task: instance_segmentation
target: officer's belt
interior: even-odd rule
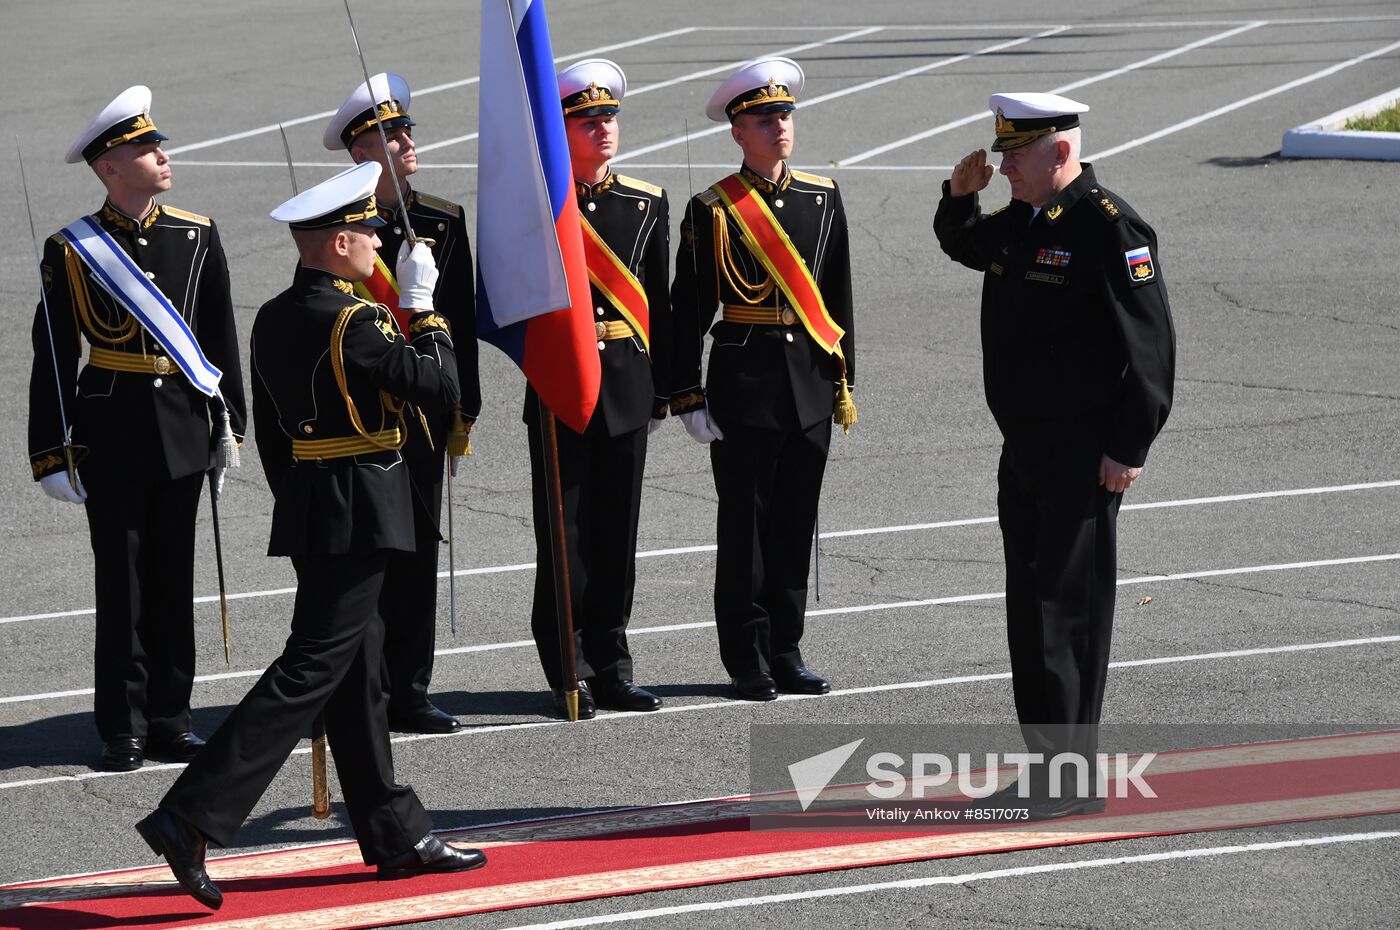
[[[727,322],[750,325],[770,325],[793,326],[799,321],[796,311],[789,307],[778,308],[770,307],[759,307],[725,304],[723,308],[723,320]]]
[[[310,440],[292,439],[292,456],[298,460],[312,460],[338,458],[397,449],[403,445],[403,440],[399,427],[368,434]]]
[[[160,375],[166,375],[179,370],[174,362],[164,355],[138,355],[134,353],[122,352],[91,346],[88,364],[94,367],[116,371]]]
[[[597,339],[601,341],[609,341],[633,337],[636,333],[630,324],[622,320],[613,320],[603,321],[595,322],[595,334]]]

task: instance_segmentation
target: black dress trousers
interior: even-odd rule
[[[725,438],[709,444],[718,499],[717,552],[715,604],[721,659],[730,676],[738,677],[777,667],[789,669],[804,664],[798,645],[803,635],[813,537],[831,432],[831,420],[827,418],[803,430],[772,430],[736,424],[724,426]]]
[[[395,784],[381,677],[383,623],[377,611],[386,567],[385,551],[327,556],[293,556],[298,582],[291,632],[284,649],[160,802],[215,843],[226,847],[322,709],[340,783],[364,862],[371,866],[404,852],[431,831],[431,821],[410,787]]]
[[[645,426],[612,437],[603,418],[596,415],[582,435],[556,423],[570,576],[577,674],[580,680],[602,677],[612,681],[633,679],[633,665],[625,633],[632,609],[641,489],[645,466],[647,431]],[[551,689],[563,687],[553,566],[552,521],[545,488],[546,465],[538,416],[527,420],[532,472],[532,495],[537,552],[536,579],[531,624],[543,670]]]

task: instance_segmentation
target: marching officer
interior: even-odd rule
[[[435,648],[439,553],[445,457],[454,478],[463,457],[471,452],[469,434],[479,414],[481,402],[475,322],[475,281],[470,243],[461,205],[412,189],[408,179],[419,170],[413,134],[414,120],[409,116],[410,88],[400,74],[382,73],[361,84],[349,96],[324,131],[323,144],[329,150],[346,149],[355,163],[374,162],[383,168],[376,193],[383,225],[373,274],[355,286],[359,296],[386,305],[396,314],[402,330],[406,325],[393,268],[405,234],[402,226],[405,209],[415,237],[429,244],[439,273],[433,304],[452,327],[461,397],[456,407],[416,406],[418,414],[411,414],[403,456],[411,478],[416,550],[391,553],[380,607],[386,624],[385,654],[390,727],[403,732],[444,733],[460,729],[459,721],[431,704],[428,694]],[[386,133],[382,139],[376,125],[376,111]]]
[[[1017,714],[1030,750],[1049,759],[1062,752],[1081,753],[1092,762],[1106,679],[1116,588],[1116,520],[1123,494],[1141,474],[1150,447],[1171,409],[1174,373],[1174,333],[1155,231],[1121,197],[1100,184],[1090,163],[1080,163],[1080,115],[1090,107],[1060,96],[1038,92],[992,95],[1001,172],[1010,181],[1012,201],[989,215],[980,213],[979,195],[994,174],[983,149],[966,156],[944,183],[933,226],[942,248],[953,259],[984,274],[981,322],[986,400],[1004,438],[998,473],[998,508],[1007,568],[1007,628]],[[1075,793],[1050,798],[1045,766],[1030,768],[1029,784],[1013,786],[1038,819],[1103,810],[1103,799]]]
[[[796,103],[805,75],[790,59],[774,57],[749,62],[724,81],[708,102],[707,115],[714,121],[727,121],[744,157],[740,170],[692,198],[683,217],[672,296],[677,337],[672,412],[679,413],[691,437],[710,446],[718,503],[715,611],[721,658],[741,699],[774,700],[778,693],[824,694],[830,683],[807,668],[799,646],[803,631],[811,548],[833,420],[848,428],[854,421],[854,328],[847,226],[839,190],[832,179],[790,169]],[[713,339],[705,390],[700,387],[702,340],[707,329]]]
[[[601,367],[601,384],[596,409],[583,435],[556,424],[579,688],[579,718],[593,718],[596,706],[623,711],[654,711],[662,699],[635,684],[626,631],[633,603],[639,512],[648,436],[667,414],[671,335],[669,294],[669,213],[666,192],[658,186],[611,172],[609,163],[618,151],[618,112],[627,87],[624,74],[613,61],[591,58],[563,70],[558,78],[590,281]],[[554,581],[554,552],[546,493],[547,475],[538,398],[532,387],[526,393],[523,418],[529,435],[537,565],[531,624],[541,663],[559,714],[567,718]]]
[[[204,744],[191,730],[190,698],[195,668],[192,579],[196,512],[205,472],[232,464],[245,427],[245,404],[226,259],[214,221],[155,200],[172,187],[170,161],[159,144],[167,139],[150,117],[151,90],[139,85],[123,90],[86,128],[66,154],[67,163],[87,162],[107,193],[101,209],[74,222],[45,242],[42,263],[44,293],[33,323],[34,359],[30,383],[29,450],[33,476],[51,498],[86,505],[96,578],[95,721],[104,745],[100,765],[111,772],[139,769],[145,756],[184,763]],[[79,370],[83,341],[89,345],[88,363]]]
[[[291,287],[261,307],[253,328],[251,354],[257,446],[275,499],[269,554],[291,556],[298,583],[290,634],[283,651],[210,739],[209,744],[137,829],[192,897],[217,910],[223,897],[203,868],[207,841],[226,847],[310,724],[322,712],[352,826],[366,865],[376,865],[381,879],[476,868],[486,863],[481,852],[446,846],[431,834],[431,821],[411,788],[395,782],[381,669],[385,623],[378,611],[391,553],[412,551],[416,543],[407,472],[400,466],[412,403],[447,410],[459,400],[449,322],[432,308],[436,270],[426,244],[401,249],[396,266],[402,306],[410,316],[406,332],[400,330],[388,308],[356,298],[353,286],[373,270],[381,220],[374,196],[381,168],[368,162],[345,171],[280,205],[271,216],[290,225],[300,258]]]

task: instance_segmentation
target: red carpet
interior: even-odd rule
[[[527,822],[442,834],[488,851],[488,867],[475,872],[380,883],[361,863],[353,842],[211,860],[208,871],[226,894],[222,910],[209,913],[175,885],[164,865],[0,887],[0,926],[56,930],[135,926],[161,928],[192,926],[236,930],[359,928],[665,889],[938,858],[1400,811],[1400,733],[1388,732],[1164,753],[1152,763],[1147,777],[1158,798],[1111,799],[1106,812],[1059,823],[1052,829],[1008,828],[992,824],[889,829],[750,831],[748,797]],[[822,801],[862,798],[863,788],[827,788]]]

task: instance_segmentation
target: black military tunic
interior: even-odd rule
[[[764,325],[715,320],[719,307],[767,308],[777,316],[789,303],[761,263],[743,244],[740,230],[712,189],[692,198],[682,221],[672,298],[677,334],[672,412],[681,413],[707,405],[725,438],[710,445],[719,504],[715,607],[722,662],[734,678],[803,665],[799,644],[803,631],[812,540],[829,444],[834,403],[842,372],[840,360],[817,345],[793,313]],[[846,333],[841,340],[848,385],[855,386],[855,341],[847,224],[838,187],[829,179],[786,168],[776,185],[744,167],[740,170],[781,224],[818,285],[831,318]],[[713,337],[704,394],[699,387],[704,332]]]
[[[282,651],[160,803],[219,845],[227,845],[315,717],[324,710],[327,732],[354,830],[367,865],[403,853],[431,830],[430,821],[410,787],[395,784],[381,675],[384,624],[377,610],[390,550],[411,551],[415,545],[410,486],[402,457],[388,434],[403,427],[397,411],[403,402],[448,409],[458,401],[455,358],[446,320],[438,314],[418,314],[412,321],[407,344],[384,307],[358,301],[349,282],[323,271],[298,266],[292,287],[261,307],[253,329],[251,358],[255,439],[275,500],[269,555],[291,555],[299,581],[290,634]]]
[[[984,273],[981,319],[986,397],[1005,439],[998,474],[998,506],[1006,553],[1008,627],[1017,711],[1022,725],[1098,724],[1108,661],[1116,582],[1116,516],[1122,498],[1097,483],[1104,454],[1125,466],[1140,466],[1170,411],[1174,376],[1174,333],[1154,230],[1119,197],[1100,185],[1087,162],[1080,175],[1035,214],[1031,206],[1018,200],[988,216],[979,214],[977,195],[952,196],[946,181],[933,225],[943,250],[956,260]],[[1033,751],[1056,748],[1044,739]]]
[[[601,384],[596,408],[583,435],[557,422],[578,677],[582,679],[604,677],[612,681],[633,679],[625,632],[633,602],[639,509],[649,420],[667,415],[672,334],[668,289],[669,229],[668,199],[662,188],[612,173],[595,185],[576,182],[579,212],[644,287],[648,302],[650,358],[640,335],[600,340]],[[550,514],[545,495],[545,474],[537,394],[529,388],[523,410],[530,441],[537,568],[531,626],[546,678],[552,689],[563,687],[557,621]],[[596,323],[604,328],[625,318],[596,285],[591,288]]]
[[[416,550],[392,554],[383,592],[382,611],[386,625],[385,658],[391,717],[400,720],[429,706],[428,690],[434,657],[444,474],[444,458],[454,420],[454,408],[418,404],[431,432],[427,436],[411,413],[409,437],[402,451],[412,480]],[[481,402],[475,322],[475,273],[463,209],[459,204],[411,190],[405,204],[416,237],[434,240],[432,252],[440,275],[433,295],[435,311],[447,319],[453,332],[461,399],[459,405],[464,425],[474,423],[480,411]],[[380,204],[379,215],[388,224],[377,229],[382,245],[377,252],[387,268],[394,272],[403,236],[401,211]]]
[[[96,573],[95,718],[104,742],[128,736],[162,742],[190,729],[189,702],[194,672],[192,584],[196,511],[204,474],[212,466],[210,401],[167,359],[155,339],[117,303],[59,234],[46,241],[42,265],[49,319],[39,303],[32,328],[34,359],[30,382],[29,451],[34,479],[65,470],[60,396],[80,461]],[[208,218],[159,204],[138,221],[105,204],[93,217],[181,313],[209,361],[223,372],[220,389],[239,441],[245,430],[246,410],[226,261],[216,225]],[[78,371],[84,341],[100,354],[153,366],[145,372],[117,370],[90,362]]]

